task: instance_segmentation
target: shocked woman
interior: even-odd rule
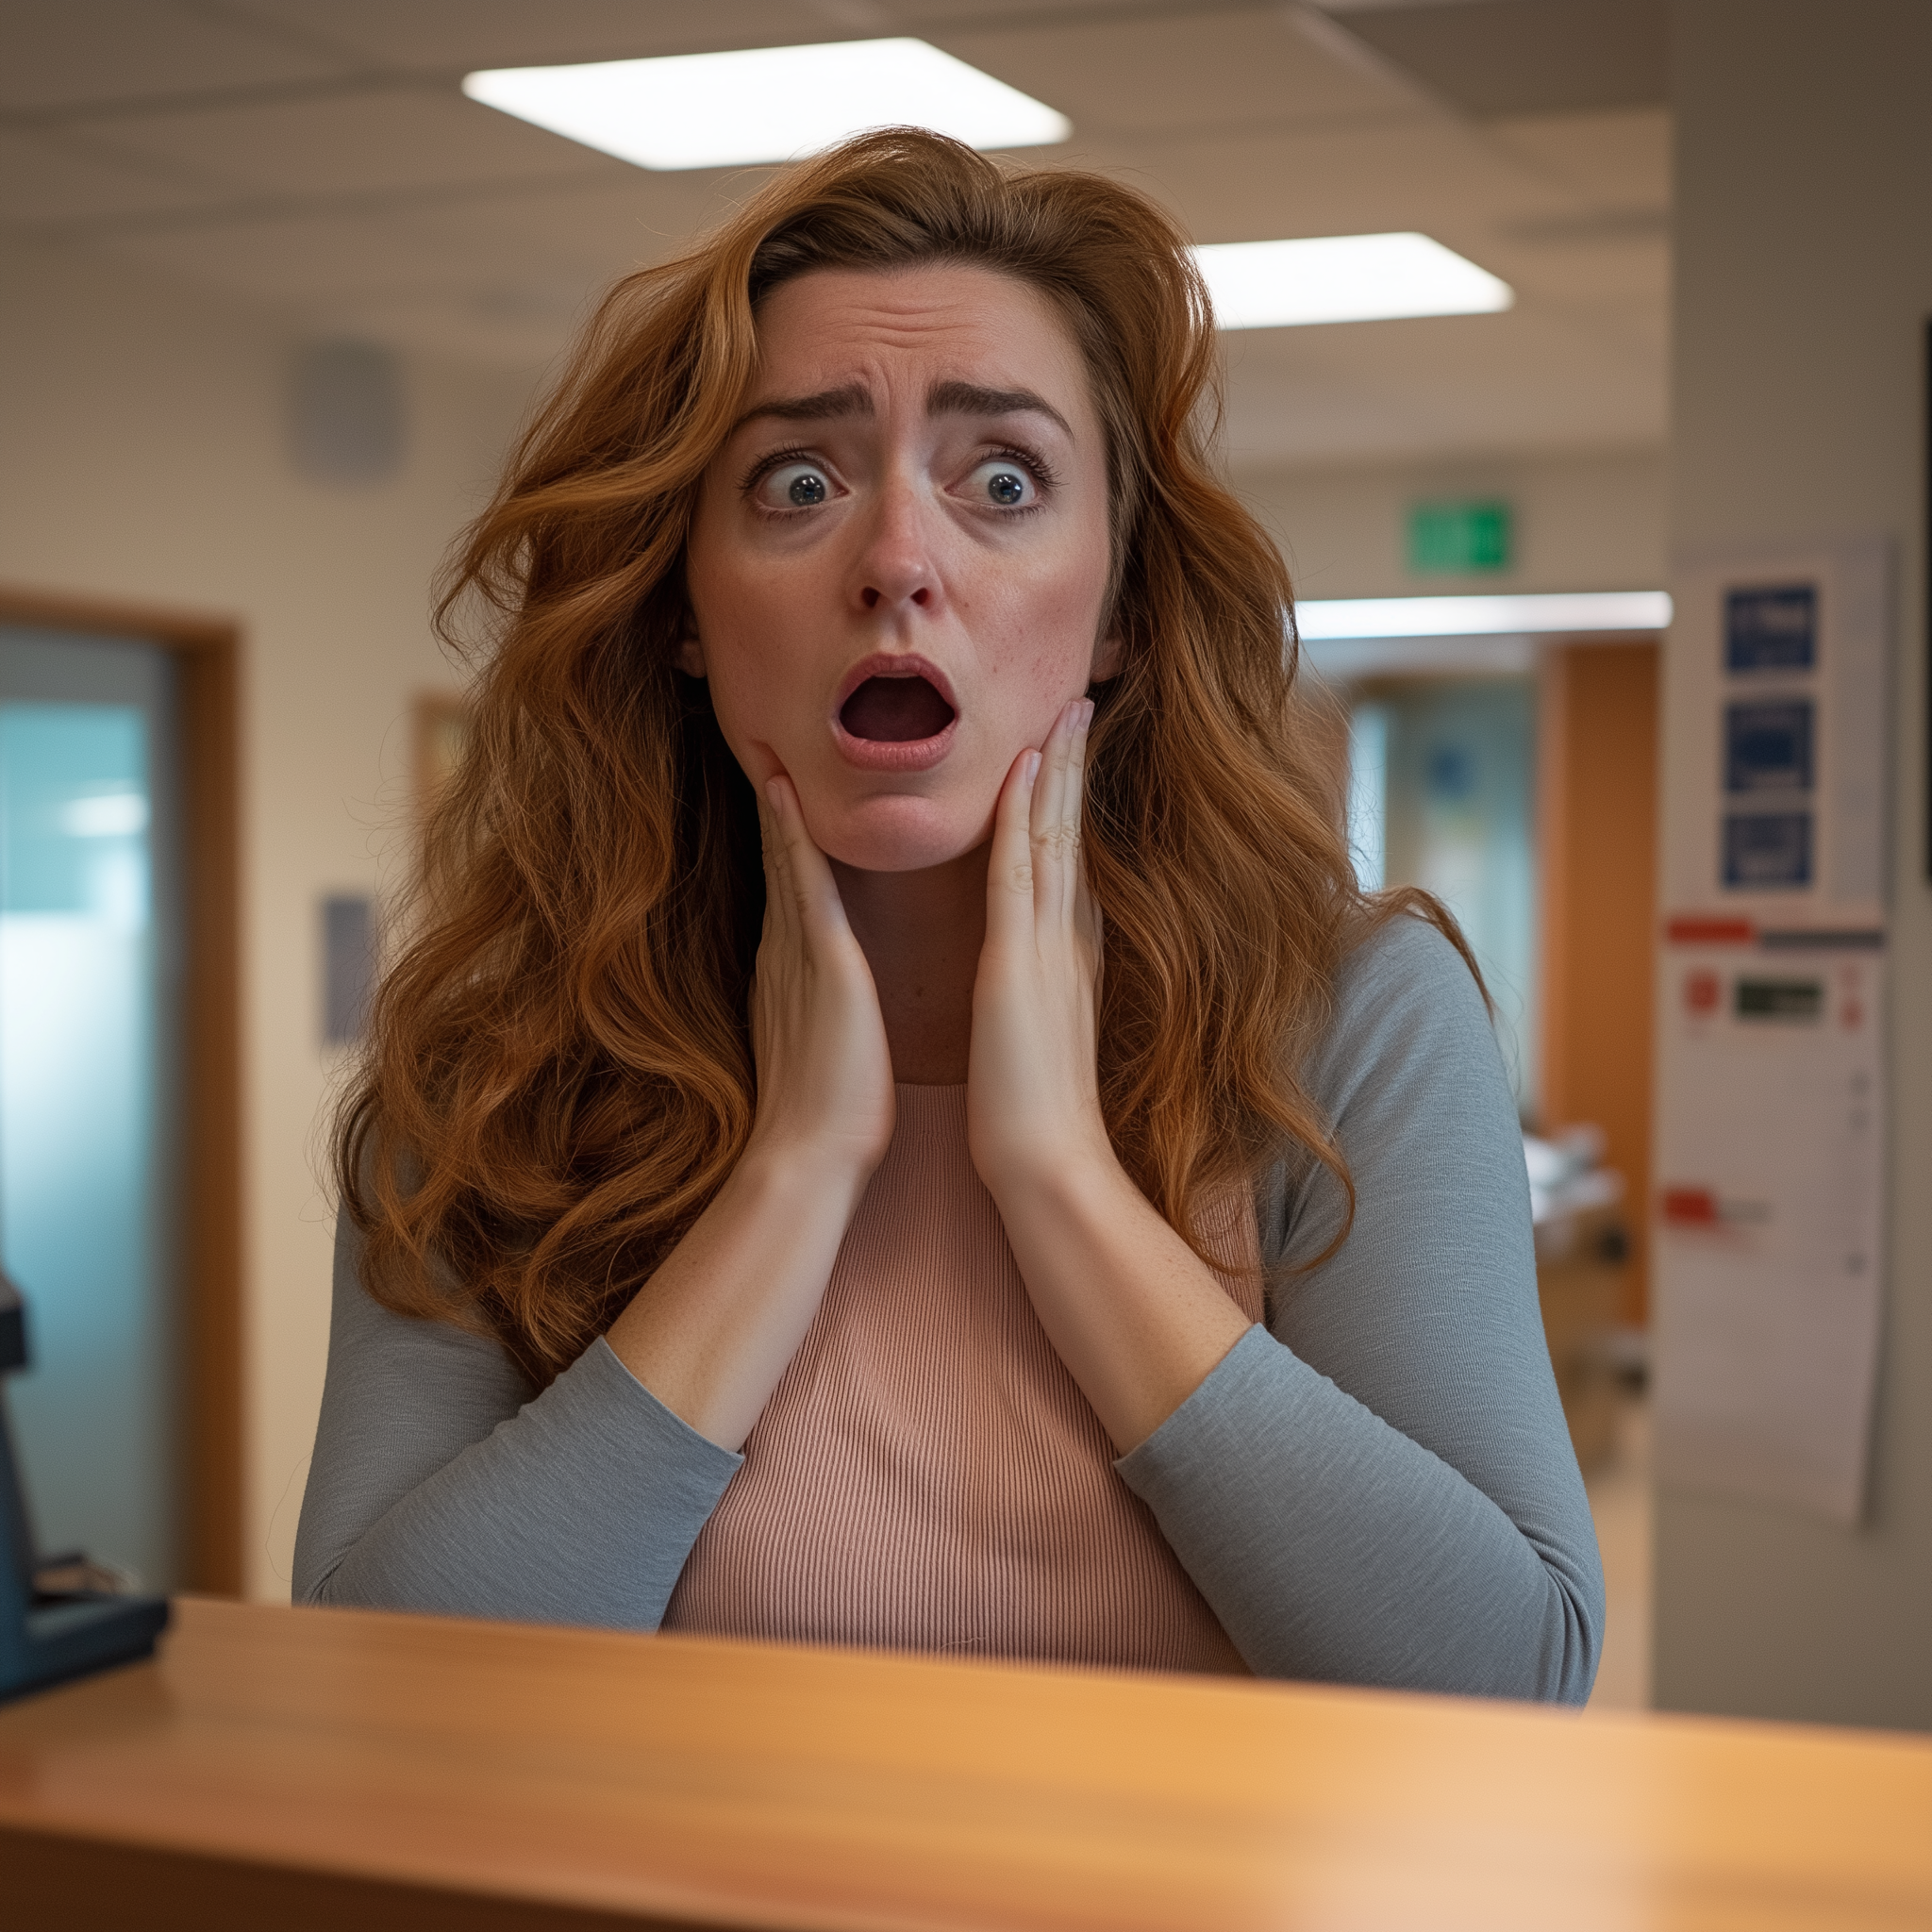
[[[866,136],[779,177],[690,255],[629,277],[608,299],[456,566],[441,609],[492,613],[470,754],[432,823],[411,938],[388,977],[338,1141],[342,1207],[327,1386],[296,1557],[299,1599],[556,1622],[1581,1700],[1591,1684],[1603,1614],[1597,1551],[1541,1337],[1518,1126],[1481,992],[1447,918],[1420,895],[1359,892],[1293,681],[1290,587],[1273,544],[1211,473],[1214,324],[1181,233],[1145,199],[1090,174],[1008,170],[935,135]]]

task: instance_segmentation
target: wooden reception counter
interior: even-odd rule
[[[977,1928],[1142,1932],[1224,1927],[1905,1928],[1932,1926],[1932,1740],[1679,1719],[1592,1716],[1389,1694],[1071,1672],[184,1600],[158,1660],[0,1708],[0,1921],[9,1926],[471,1932],[576,1927]]]

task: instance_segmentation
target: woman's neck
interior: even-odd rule
[[[981,846],[942,866],[907,873],[865,872],[834,861],[833,868],[849,921],[872,969],[897,1081],[922,1085],[961,1085],[967,1078],[974,984],[985,930],[987,847]]]

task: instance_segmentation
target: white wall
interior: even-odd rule
[[[1425,463],[1240,473],[1236,487],[1283,545],[1299,596],[1315,599],[1491,590],[1501,591],[1657,589],[1666,581],[1665,458],[1661,449],[1635,448],[1555,456],[1493,456]],[[1509,570],[1471,577],[1415,576],[1406,567],[1407,511],[1417,502],[1505,497],[1514,508],[1514,556]]]
[[[275,322],[122,270],[31,250],[0,258],[0,583],[223,613],[243,630],[242,718],[246,1403],[245,1561],[253,1592],[282,1595],[321,1381],[326,1333],[330,1222],[318,1184],[316,1121],[330,1073],[319,1042],[319,897],[375,887],[386,833],[408,784],[410,695],[456,682],[427,630],[426,582],[448,539],[476,506],[529,386],[417,362],[408,365],[408,452],[395,480],[361,489],[325,488],[297,478],[284,455],[283,383],[291,341]]]
[[[1932,309],[1932,9],[1922,0],[1679,0],[1675,10],[1677,240],[1673,540],[1678,551],[1767,545],[1842,533],[1884,532],[1898,545],[1889,1305],[1869,1523],[1850,1531],[1778,1509],[1668,1491],[1658,1498],[1657,1696],[1663,1707],[1932,1728],[1932,898],[1925,878],[1924,321]]]

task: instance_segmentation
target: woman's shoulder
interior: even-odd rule
[[[1378,1086],[1426,1066],[1436,1076],[1492,1078],[1501,1074],[1500,1058],[1481,988],[1466,958],[1440,926],[1414,911],[1401,910],[1368,926],[1346,952],[1337,972],[1333,1016],[1309,1067],[1310,1086],[1333,1116],[1365,1079]]]
[[[1357,1020],[1387,1012],[1391,1003],[1404,1008],[1415,1005],[1470,1010],[1488,1016],[1482,991],[1467,958],[1441,926],[1416,910],[1403,909],[1366,925],[1343,955],[1336,978],[1337,1020]]]
[[[1303,1064],[1302,1089],[1331,1129],[1356,1187],[1354,1252],[1363,1252],[1359,1236],[1391,1216],[1415,1240],[1424,1227],[1465,1226],[1477,1202],[1497,1202],[1504,1223],[1528,1211],[1515,1105],[1482,990],[1463,956],[1441,927],[1404,909],[1369,927],[1347,951],[1337,974],[1331,1023]],[[1261,1192],[1265,1252],[1273,1263],[1297,1253],[1311,1260],[1349,1221],[1348,1204],[1327,1170],[1306,1154],[1290,1154]]]

